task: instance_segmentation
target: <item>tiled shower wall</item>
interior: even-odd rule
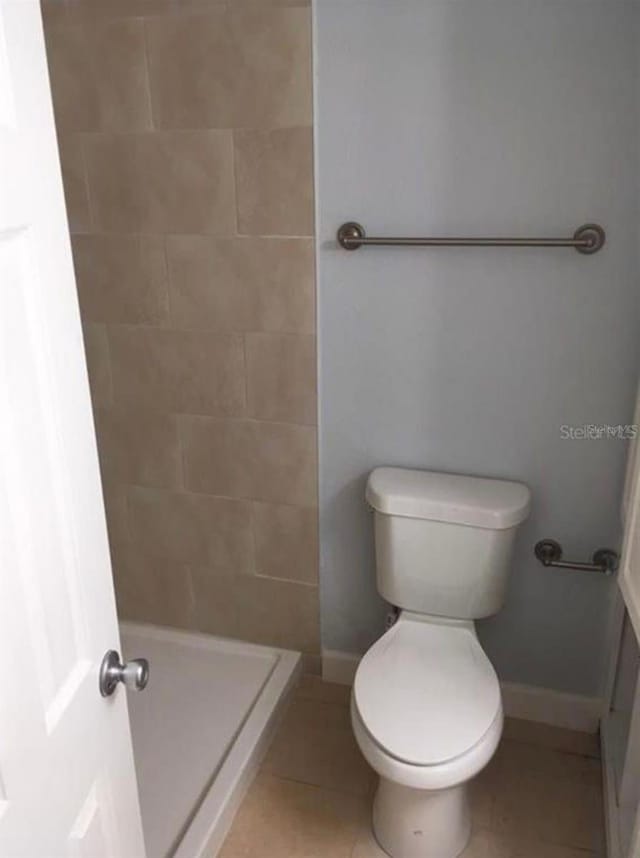
[[[316,653],[319,647],[317,581],[317,483],[310,8],[305,3],[247,0],[43,0],[52,86],[92,390],[119,609],[123,617],[244,638]]]

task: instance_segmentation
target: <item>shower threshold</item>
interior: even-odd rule
[[[225,638],[127,622],[120,624],[125,658],[147,657],[151,666],[150,682],[144,693],[128,695],[128,702],[147,858],[212,858],[217,854],[241,801],[270,742],[289,694],[301,673],[301,656],[297,653]]]

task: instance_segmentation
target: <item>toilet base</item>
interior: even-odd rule
[[[401,785],[381,777],[373,804],[373,830],[378,843],[393,858],[457,858],[467,845],[471,834],[471,822],[467,783],[443,790],[422,790]]]

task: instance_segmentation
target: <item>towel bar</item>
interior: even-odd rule
[[[599,225],[594,223],[584,224],[577,229],[572,237],[564,238],[506,237],[393,237],[367,236],[364,228],[356,222],[346,222],[339,227],[337,234],[338,244],[346,250],[356,250],[363,246],[453,246],[476,247],[564,247],[572,248],[583,254],[594,254],[602,248],[606,239],[605,230]]]

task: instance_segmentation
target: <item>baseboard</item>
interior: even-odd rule
[[[532,686],[503,682],[501,684],[505,714],[510,717],[525,719],[583,732],[594,733],[598,730],[602,704],[599,699]],[[357,654],[332,650],[322,650],[322,675],[324,680],[341,684],[351,685],[361,656]]]
[[[561,692],[555,690],[506,682],[501,682],[504,709],[507,716],[529,720],[588,733],[597,733],[602,709],[602,700],[595,698]]]

